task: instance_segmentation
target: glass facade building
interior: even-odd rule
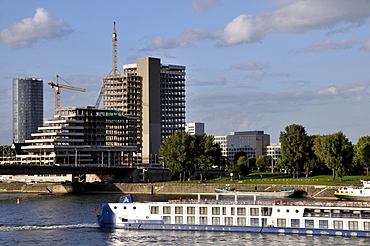
[[[43,80],[34,78],[14,78],[13,81],[13,143],[24,143],[26,139],[31,139],[31,133],[37,132],[39,127],[43,125]]]

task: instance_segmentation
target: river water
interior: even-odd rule
[[[364,238],[354,238],[323,236],[310,236],[270,234],[246,233],[200,232],[165,231],[130,231],[119,229],[100,229],[96,222],[96,209],[100,212],[101,204],[105,202],[117,202],[121,194],[87,195],[80,195],[32,196],[28,194],[0,193],[0,245],[51,245],[55,246],[62,245],[175,245],[187,246],[220,244],[218,245],[251,245],[255,246],[280,245],[307,246],[320,245],[370,245],[370,239]],[[134,200],[157,201],[165,200],[179,197],[171,197],[144,195],[134,195]]]

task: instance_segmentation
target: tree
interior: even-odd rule
[[[220,144],[214,143],[214,137],[212,136],[207,136],[207,135],[203,133],[204,134],[196,134],[192,136],[193,138],[193,148],[195,153],[194,154],[194,161],[195,159],[194,167],[199,170],[201,174],[200,179],[202,182],[203,178],[204,171],[210,168],[216,163],[220,163],[222,155],[221,149],[219,145]]]
[[[159,153],[164,159],[166,164],[173,175],[179,175],[180,181],[184,181],[187,173],[190,171],[193,164],[191,140],[192,139],[191,135],[185,132],[176,132],[162,142],[164,143],[160,146]]]
[[[299,176],[299,173],[303,166],[306,161],[306,154],[309,148],[308,144],[309,140],[304,127],[296,124],[293,124],[285,127],[285,131],[281,131],[280,134],[279,140],[281,143],[282,158],[283,160],[279,163],[284,165],[284,168],[289,170],[292,174],[294,178]]]
[[[260,168],[265,168],[271,165],[271,156],[270,156],[263,155],[259,156],[256,162],[256,166]]]
[[[332,170],[333,181],[337,175],[340,179],[341,182],[343,177],[352,167],[353,151],[353,146],[351,142],[346,137],[342,132],[332,134],[328,135],[319,136],[315,138],[313,148],[315,153],[325,164],[328,168]]]
[[[173,175],[179,175],[181,181],[185,181],[187,177],[189,180],[197,169],[201,172],[201,180],[203,179],[203,175],[205,171],[215,164],[220,165],[222,164],[222,153],[219,144],[214,143],[214,137],[203,134],[197,134],[193,135],[183,132],[177,132],[165,139],[159,150],[159,154],[162,156]]]
[[[354,162],[364,164],[366,168],[366,176],[368,176],[370,161],[370,136],[364,136],[359,138],[357,143],[354,147]]]
[[[314,152],[313,147],[314,141],[317,136],[315,135],[313,136],[308,136],[308,146],[307,150],[306,155],[304,166],[304,172],[306,176],[307,179],[309,175],[315,167],[317,167],[320,162],[319,158],[318,158]]]
[[[240,156],[238,160],[237,159],[237,164],[239,171],[240,174],[244,176],[248,175],[249,173],[248,158],[245,156]]]

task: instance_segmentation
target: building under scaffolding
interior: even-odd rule
[[[12,162],[18,164],[55,165],[87,166],[91,165],[108,167],[114,165],[127,165],[132,162],[133,154],[136,150],[136,126],[137,118],[124,115],[122,111],[104,110],[86,106],[81,108],[73,107],[58,108],[54,120],[46,121],[47,126],[39,127],[39,132],[31,134],[35,138],[31,140],[26,140],[27,146],[22,146],[22,150],[28,153],[27,155],[18,155]]]

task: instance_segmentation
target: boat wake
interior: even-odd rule
[[[90,224],[82,224],[62,225],[6,225],[0,224],[0,231],[14,231],[33,230],[62,230],[67,229],[65,230],[72,229],[88,228],[92,229],[99,228],[98,224],[92,223]]]

